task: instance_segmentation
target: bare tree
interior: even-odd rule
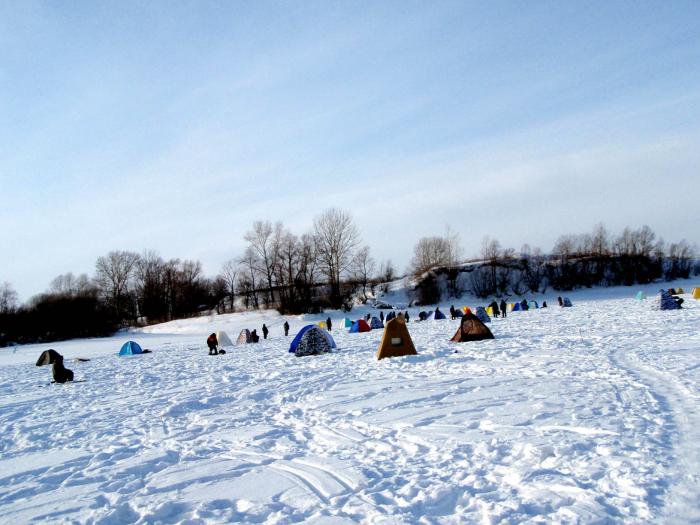
[[[342,302],[340,287],[341,276],[348,271],[352,262],[355,249],[359,242],[359,233],[349,213],[336,208],[330,208],[321,213],[314,221],[314,235],[321,271],[328,279],[331,289],[331,303],[338,308]]]
[[[253,247],[249,246],[245,251],[239,262],[245,270],[245,279],[241,280],[241,289],[246,296],[246,304],[248,305],[252,301],[253,307],[257,309],[259,306],[259,302],[257,292],[257,284],[259,269],[259,260],[258,255]]]
[[[94,293],[94,285],[86,274],[81,274],[77,276],[70,272],[56,277],[51,281],[49,292],[52,294],[67,297],[83,296],[89,294]]]
[[[9,282],[3,282],[0,286],[0,314],[6,314],[14,312],[17,306],[18,297],[17,294]]]
[[[125,251],[112,251],[106,255],[98,258],[96,264],[96,281],[101,291],[105,297],[112,305],[116,314],[119,319],[125,319],[125,304],[128,293],[128,289],[129,281],[132,276],[134,268],[139,257],[137,253]]]
[[[353,263],[352,274],[353,278],[362,288],[362,300],[363,304],[367,302],[367,287],[371,280],[374,274],[376,265],[374,260],[370,254],[370,250],[368,246],[365,246],[356,253]]]
[[[412,270],[417,276],[433,268],[443,266],[449,266],[453,264],[454,258],[453,252],[454,248],[449,239],[437,236],[431,237],[424,237],[419,240],[414,247],[414,254],[411,263]]]
[[[232,311],[234,309],[237,281],[240,270],[240,263],[235,259],[230,259],[222,265],[221,277],[225,284],[226,294],[227,292]]]
[[[253,228],[244,235],[244,239],[249,243],[249,247],[255,256],[255,264],[256,268],[265,278],[268,284],[267,293],[267,301],[268,305],[274,301],[273,290],[273,281],[276,262],[278,241],[282,234],[283,227],[281,223],[278,223],[273,227],[270,221],[257,221],[253,223]]]

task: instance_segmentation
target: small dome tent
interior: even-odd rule
[[[349,331],[349,333],[356,333],[369,332],[371,329],[367,322],[363,319],[358,319],[360,320],[355,321]]]
[[[384,358],[397,357],[409,355],[418,355],[409,333],[403,315],[400,315],[387,322],[381,342],[377,352],[377,359],[380,360]]]
[[[563,307],[572,307],[572,303],[571,301],[568,297],[564,297],[563,302]]]
[[[384,325],[381,320],[377,317],[372,317],[370,323],[370,328],[373,329],[383,329]]]
[[[325,330],[327,329],[327,327],[326,322],[322,320],[317,323],[317,326]]]
[[[530,309],[539,309],[539,305],[537,301],[531,301],[528,303]]]
[[[246,329],[242,329],[236,341],[236,344],[246,344],[251,342],[251,334],[250,330]]]
[[[144,353],[142,349],[138,343],[131,341],[124,343],[121,348],[119,354],[120,356],[127,355],[135,355]]]
[[[670,293],[664,290],[660,290],[654,301],[652,305],[652,309],[657,310],[672,310],[681,309],[681,305],[679,303],[680,299],[676,300]]]
[[[481,306],[479,306],[476,311],[476,315],[480,320],[480,321],[484,323],[488,323],[491,322],[491,318],[489,316],[486,312],[485,308]]]
[[[300,330],[295,337],[290,345],[289,353],[293,353],[298,357],[303,356],[316,355],[330,352],[332,348],[336,348],[336,344],[331,335],[325,330],[316,325],[307,325]]]
[[[511,310],[511,311],[515,312],[520,311],[522,311],[522,307],[521,303],[517,302],[516,304],[515,302]]]
[[[487,339],[495,339],[492,333],[478,317],[471,313],[463,315],[459,328],[451,340],[454,342],[460,342],[477,341]]]
[[[216,331],[216,336],[218,343],[220,347],[229,347],[233,346],[233,343],[225,331],[218,331],[217,333]]]
[[[639,301],[646,299],[646,293],[645,295],[643,291],[640,291],[636,294],[635,299]]]
[[[682,287],[680,288],[676,288],[676,294],[685,294],[685,292],[683,288]]]
[[[692,293],[694,299],[700,299],[700,287],[695,287],[697,288],[694,288]]]
[[[434,313],[434,319],[437,320],[442,320],[446,319],[446,318],[445,314],[441,311],[440,310],[436,310]]]
[[[346,328],[350,328],[352,327],[353,323],[349,318],[345,318],[344,321],[344,327]]]

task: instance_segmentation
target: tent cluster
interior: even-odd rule
[[[349,333],[358,333],[369,332],[371,329],[370,325],[363,319],[358,319],[360,320],[355,321],[350,328]]]

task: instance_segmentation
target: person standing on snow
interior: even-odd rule
[[[263,324],[262,329],[263,334],[264,338],[264,339],[268,339],[267,338],[269,331],[265,324]]]
[[[207,343],[209,350],[209,355],[217,355],[218,353],[218,340],[215,333],[212,333],[207,339]]]
[[[330,317],[328,317],[326,321],[326,324],[328,331],[332,331],[332,322]]]
[[[506,316],[507,311],[507,305],[504,299],[502,299],[500,303],[500,307],[501,315],[504,319],[507,315]]]
[[[284,330],[284,335],[287,336],[288,336],[290,326],[289,325],[287,321],[285,319],[285,322],[283,326]]]

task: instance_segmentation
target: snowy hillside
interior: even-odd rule
[[[50,370],[32,365],[47,344],[0,350],[0,522],[171,523],[484,523],[569,523],[573,522],[688,523],[700,521],[700,333],[700,302],[687,295],[683,311],[652,312],[649,299],[635,302],[633,288],[572,293],[573,309],[554,308],[556,293],[546,296],[551,308],[511,314],[490,324],[496,340],[461,344],[450,342],[458,321],[427,321],[408,325],[419,355],[377,361],[374,356],[383,332],[349,334],[340,329],[341,314],[332,314],[337,351],[325,356],[297,358],[287,352],[290,339],[280,333],[284,319],[273,311],[178,321],[107,339],[73,341],[52,345],[64,355],[80,383],[50,386]],[[258,344],[232,347],[225,356],[208,356],[204,340],[209,333],[224,328],[234,341],[240,328],[260,328],[264,321],[271,328],[271,338]],[[119,345],[130,338],[153,350],[149,356],[117,357]],[[293,333],[308,322],[325,316],[289,319]],[[69,360],[78,356],[93,358],[84,364]]]

